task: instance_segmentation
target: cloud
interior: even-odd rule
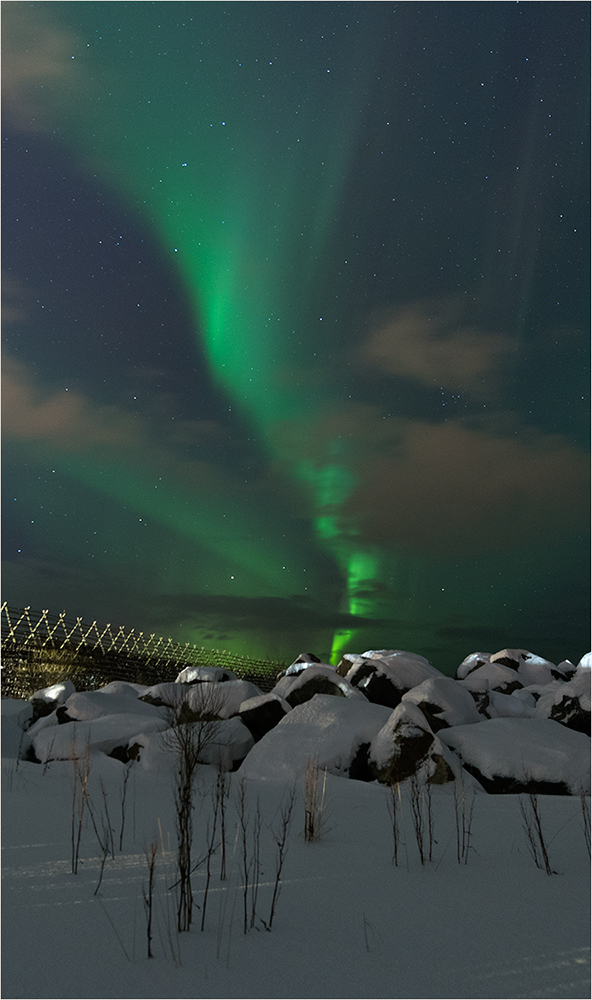
[[[377,407],[354,404],[322,415],[305,435],[297,426],[283,428],[283,443],[289,460],[320,471],[333,463],[344,467],[354,484],[342,501],[323,505],[317,497],[316,516],[331,516],[344,538],[357,539],[361,544],[435,554],[463,554],[497,551],[511,545],[541,541],[544,531],[555,537],[566,531],[587,528],[589,503],[589,455],[562,435],[550,435],[520,424],[513,414],[496,414],[496,420],[483,425],[472,419],[435,422],[386,417]]]
[[[44,387],[31,376],[28,366],[9,357],[2,357],[2,425],[5,438],[16,440],[30,440],[53,445],[62,449],[87,448],[97,445],[117,446],[124,448],[137,447],[141,437],[141,429],[137,418],[116,406],[97,406],[76,391],[68,388]]]
[[[13,125],[22,130],[36,132],[49,129],[48,98],[54,98],[59,89],[73,90],[80,81],[76,57],[79,53],[79,42],[74,33],[54,26],[42,4],[33,5],[16,2],[3,2],[2,7],[2,87],[3,109]]]
[[[506,334],[486,332],[462,320],[463,305],[452,299],[435,299],[411,303],[393,313],[378,316],[369,335],[356,351],[357,362],[385,373],[414,380],[430,387],[441,387],[447,390],[462,389],[478,394],[489,393],[491,380],[499,373],[501,366],[511,355],[513,348],[512,340]]]
[[[448,552],[487,551],[534,540],[542,541],[544,531],[554,535],[587,520],[589,489],[589,463],[587,454],[560,435],[547,435],[531,429],[516,430],[513,436],[504,436],[452,421],[437,424],[414,420],[395,427],[390,448],[385,438],[373,454],[358,461],[359,485],[344,505],[342,515],[355,522],[364,540],[374,544]]]
[[[311,632],[339,628],[377,627],[386,624],[382,620],[337,612],[330,607],[307,601],[300,594],[287,597],[257,597],[226,595],[175,594],[154,597],[152,610],[164,624],[172,626],[182,621],[185,626],[190,624],[211,630],[228,627],[230,621],[237,632],[252,631],[262,634],[266,632],[275,633],[279,630]]]

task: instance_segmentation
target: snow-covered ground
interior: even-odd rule
[[[338,703],[364,736],[376,708],[375,733],[391,712],[362,700],[317,693],[259,741],[240,769],[230,775],[226,811],[227,878],[220,880],[221,846],[213,854],[204,930],[201,926],[206,885],[206,862],[192,875],[195,908],[189,932],[176,933],[176,831],[173,793],[176,754],[162,749],[163,737],[143,702],[140,759],[126,765],[97,748],[78,760],[78,779],[73,760],[55,759],[58,735],[95,726],[101,694],[72,700],[82,722],[38,724],[37,752],[47,747],[47,764],[19,760],[11,726],[30,711],[27,703],[4,702],[6,724],[2,763],[2,997],[13,998],[453,998],[590,997],[590,863],[584,828],[589,796],[537,795],[551,875],[534,864],[521,809],[529,800],[516,794],[488,794],[470,777],[419,788],[425,864],[421,862],[413,814],[412,781],[402,782],[395,803],[400,827],[395,865],[391,789],[380,783],[320,772],[317,802],[324,793],[320,838],[312,843],[305,840],[305,741],[317,716],[332,719],[320,751],[336,755],[335,731]],[[195,796],[193,858],[197,862],[207,848],[218,770],[210,764],[198,767]],[[83,813],[78,870],[72,874],[72,830],[77,836],[82,776],[88,764],[88,798],[100,835],[107,808],[115,855],[100,848],[87,805]],[[282,830],[281,809],[294,789],[295,801],[272,928],[268,930],[277,870],[277,838]],[[146,850],[157,844],[154,874],[152,958],[147,958],[146,896],[149,872]],[[266,741],[282,776],[255,767]],[[240,789],[244,792],[246,836],[240,835]],[[475,723],[487,733],[505,718]],[[249,885],[246,895],[247,930],[245,934],[245,849]],[[464,801],[465,852],[461,858]],[[566,727],[542,720],[562,734]],[[243,725],[230,718],[223,726]],[[282,751],[277,739],[283,725]]]

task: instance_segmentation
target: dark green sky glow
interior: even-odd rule
[[[326,657],[383,646],[418,651],[449,672],[468,652],[520,645],[553,659],[578,659],[589,647],[589,209],[589,9],[581,3],[480,4],[292,3],[8,3],[3,3],[4,291],[4,600],[102,620],[251,654],[290,659],[304,648]]]

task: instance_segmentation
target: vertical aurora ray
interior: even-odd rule
[[[158,231],[161,243],[179,268],[193,306],[213,378],[251,426],[270,460],[286,466],[281,429],[294,420],[305,429],[332,402],[307,385],[306,373],[314,372],[317,349],[326,355],[336,335],[318,312],[331,298],[333,277],[330,243],[360,119],[373,45],[367,32],[359,26],[354,42],[343,36],[332,48],[327,64],[320,72],[317,42],[311,37],[303,39],[273,11],[251,3],[247,12],[234,8],[235,25],[231,31],[217,5],[192,5],[193,27],[170,38],[157,10],[145,5],[116,9],[127,33],[142,35],[142,59],[119,60],[117,45],[95,43],[96,13],[79,4],[73,14],[79,33],[78,65],[83,80],[78,100],[66,110],[65,136],[86,161],[133,200]],[[287,472],[310,491],[316,539],[339,565],[347,594],[345,610],[354,615],[371,610],[371,603],[355,597],[359,581],[375,572],[376,558],[360,546],[355,526],[342,527],[338,512],[356,483],[343,442],[324,442],[324,460],[313,465],[296,457]],[[285,44],[287,32],[294,54],[291,66],[273,59],[274,35]],[[263,18],[270,41],[262,44],[256,23]],[[175,50],[175,60],[164,58],[169,46]],[[347,303],[341,304],[341,318],[347,314]],[[302,380],[290,374],[302,369]]]

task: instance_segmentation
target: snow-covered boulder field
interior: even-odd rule
[[[115,681],[97,690],[76,690],[70,680],[36,692],[30,700],[2,699],[3,915],[2,994],[15,1000],[209,998],[213,1000],[315,1000],[319,998],[418,997],[428,1000],[589,996],[590,886],[590,662],[552,664],[525,651],[505,649],[496,654],[472,653],[449,678],[420,655],[391,649],[347,654],[335,668],[310,653],[301,654],[266,693],[226,669],[186,668],[174,681],[151,686]]]
[[[222,668],[185,668],[174,681],[149,687],[117,681],[95,691],[77,692],[70,680],[36,692],[27,702],[3,699],[2,754],[46,765],[51,761],[78,758],[86,751],[101,752],[124,763],[170,741],[170,733],[181,723],[208,730],[200,749],[201,763],[216,763],[249,778],[291,781],[302,778],[313,759],[320,768],[337,776],[390,785],[415,777],[434,785],[455,781],[460,774],[489,793],[534,792],[577,795],[590,791],[590,656],[583,658],[577,666],[565,660],[557,665],[526,650],[506,648],[494,654],[472,653],[459,665],[455,678],[446,676],[419,654],[398,650],[377,650],[345,655],[335,669],[312,654],[300,654],[278,679],[273,691],[264,694],[256,685]]]

